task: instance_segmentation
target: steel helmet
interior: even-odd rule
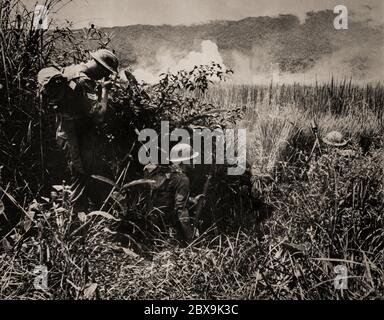
[[[199,156],[199,153],[193,150],[193,149],[189,144],[183,143],[179,143],[172,148],[168,160],[172,162],[181,162],[193,159]]]
[[[118,72],[118,60],[114,53],[106,49],[100,49],[94,52],[91,52],[91,57],[110,71],[114,74]]]
[[[326,134],[326,135],[323,139],[324,143],[325,143],[328,145],[338,147],[342,147],[348,144],[350,140],[346,140],[343,135],[343,134],[337,131],[333,131]]]

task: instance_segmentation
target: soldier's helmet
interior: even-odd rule
[[[118,71],[118,60],[114,53],[106,49],[100,49],[96,51],[91,53],[91,57],[110,71],[115,75]]]
[[[344,138],[343,134],[337,131],[332,131],[328,133],[327,133],[323,139],[322,139],[324,143],[330,146],[335,147],[342,147],[347,145],[350,141],[350,138],[349,140]]]
[[[190,144],[183,143],[179,143],[172,148],[168,160],[174,163],[180,163],[189,160],[191,160],[199,156],[199,153],[194,150],[193,149]]]

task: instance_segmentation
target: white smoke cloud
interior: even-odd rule
[[[157,76],[149,70],[148,69],[140,68],[139,68],[135,70],[134,69],[133,74],[137,80],[143,82],[150,84],[154,84],[159,81],[159,77]]]
[[[215,43],[209,40],[203,40],[200,44],[200,50],[188,52],[175,49],[161,48],[157,51],[155,60],[151,65],[143,63],[133,72],[137,79],[151,84],[158,82],[159,74],[170,71],[174,73],[180,70],[191,70],[196,65],[202,65],[209,64],[213,61],[225,67],[224,60],[231,63],[228,67],[234,70],[234,74],[228,81],[239,84],[251,84],[264,85],[272,83],[284,84],[301,83],[312,84],[316,82],[328,82],[332,77],[339,80],[350,79],[358,83],[382,81],[384,74],[384,43],[379,36],[374,34],[366,37],[357,36],[352,38],[341,47],[332,53],[322,56],[315,62],[313,67],[303,72],[292,73],[286,72],[281,72],[279,64],[273,63],[272,54],[275,46],[273,42],[262,47],[254,47],[249,55],[236,50],[223,51],[224,59]]]
[[[298,83],[309,84],[328,82],[333,78],[340,81],[352,79],[356,83],[365,84],[371,82],[382,81],[384,76],[384,62],[383,47],[377,46],[362,47],[356,44],[338,50],[319,59],[312,68],[304,72],[289,73],[280,71],[279,64],[261,59],[257,62],[259,56],[255,55],[248,56],[237,51],[232,51],[231,53],[233,64],[231,67],[235,72],[231,82],[239,84],[246,84],[267,85],[271,83],[278,84],[289,84]]]
[[[192,51],[183,55],[182,53],[163,48],[159,49],[156,55],[156,62],[151,66],[143,65],[134,70],[133,74],[139,81],[143,81],[150,84],[156,83],[159,79],[159,74],[166,72],[170,72],[174,73],[180,70],[184,70],[188,71],[193,69],[196,66],[209,64],[212,62],[218,63],[225,67],[222,56],[219,52],[217,44],[209,40],[203,40],[200,45],[200,51]]]
[[[213,61],[223,65],[223,60],[219,52],[217,45],[213,42],[209,40],[205,40],[201,42],[201,51],[199,52],[192,51],[184,58],[180,60],[178,64],[170,68],[170,71],[173,72],[184,69],[187,70],[191,70],[196,65],[203,65],[208,64]]]

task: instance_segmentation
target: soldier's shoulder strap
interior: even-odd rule
[[[74,65],[64,68],[63,73],[68,82],[69,87],[74,91],[79,84],[80,83],[85,82],[89,82],[93,81],[84,73],[85,68],[84,65],[80,64],[78,65]]]

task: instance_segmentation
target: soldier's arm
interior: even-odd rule
[[[190,221],[189,213],[187,208],[187,204],[190,193],[190,186],[189,179],[186,177],[178,177],[175,184],[175,211],[177,215],[180,222],[182,222],[189,223]]]
[[[104,117],[107,109],[109,92],[110,85],[110,81],[106,81],[105,83],[103,80],[102,85],[100,101],[98,102],[97,115],[100,119],[102,122],[104,119]]]
[[[175,208],[182,231],[187,242],[192,242],[194,234],[190,219],[189,213],[187,207],[187,203],[190,192],[190,188],[189,179],[184,176],[179,178],[176,184],[175,197]]]

